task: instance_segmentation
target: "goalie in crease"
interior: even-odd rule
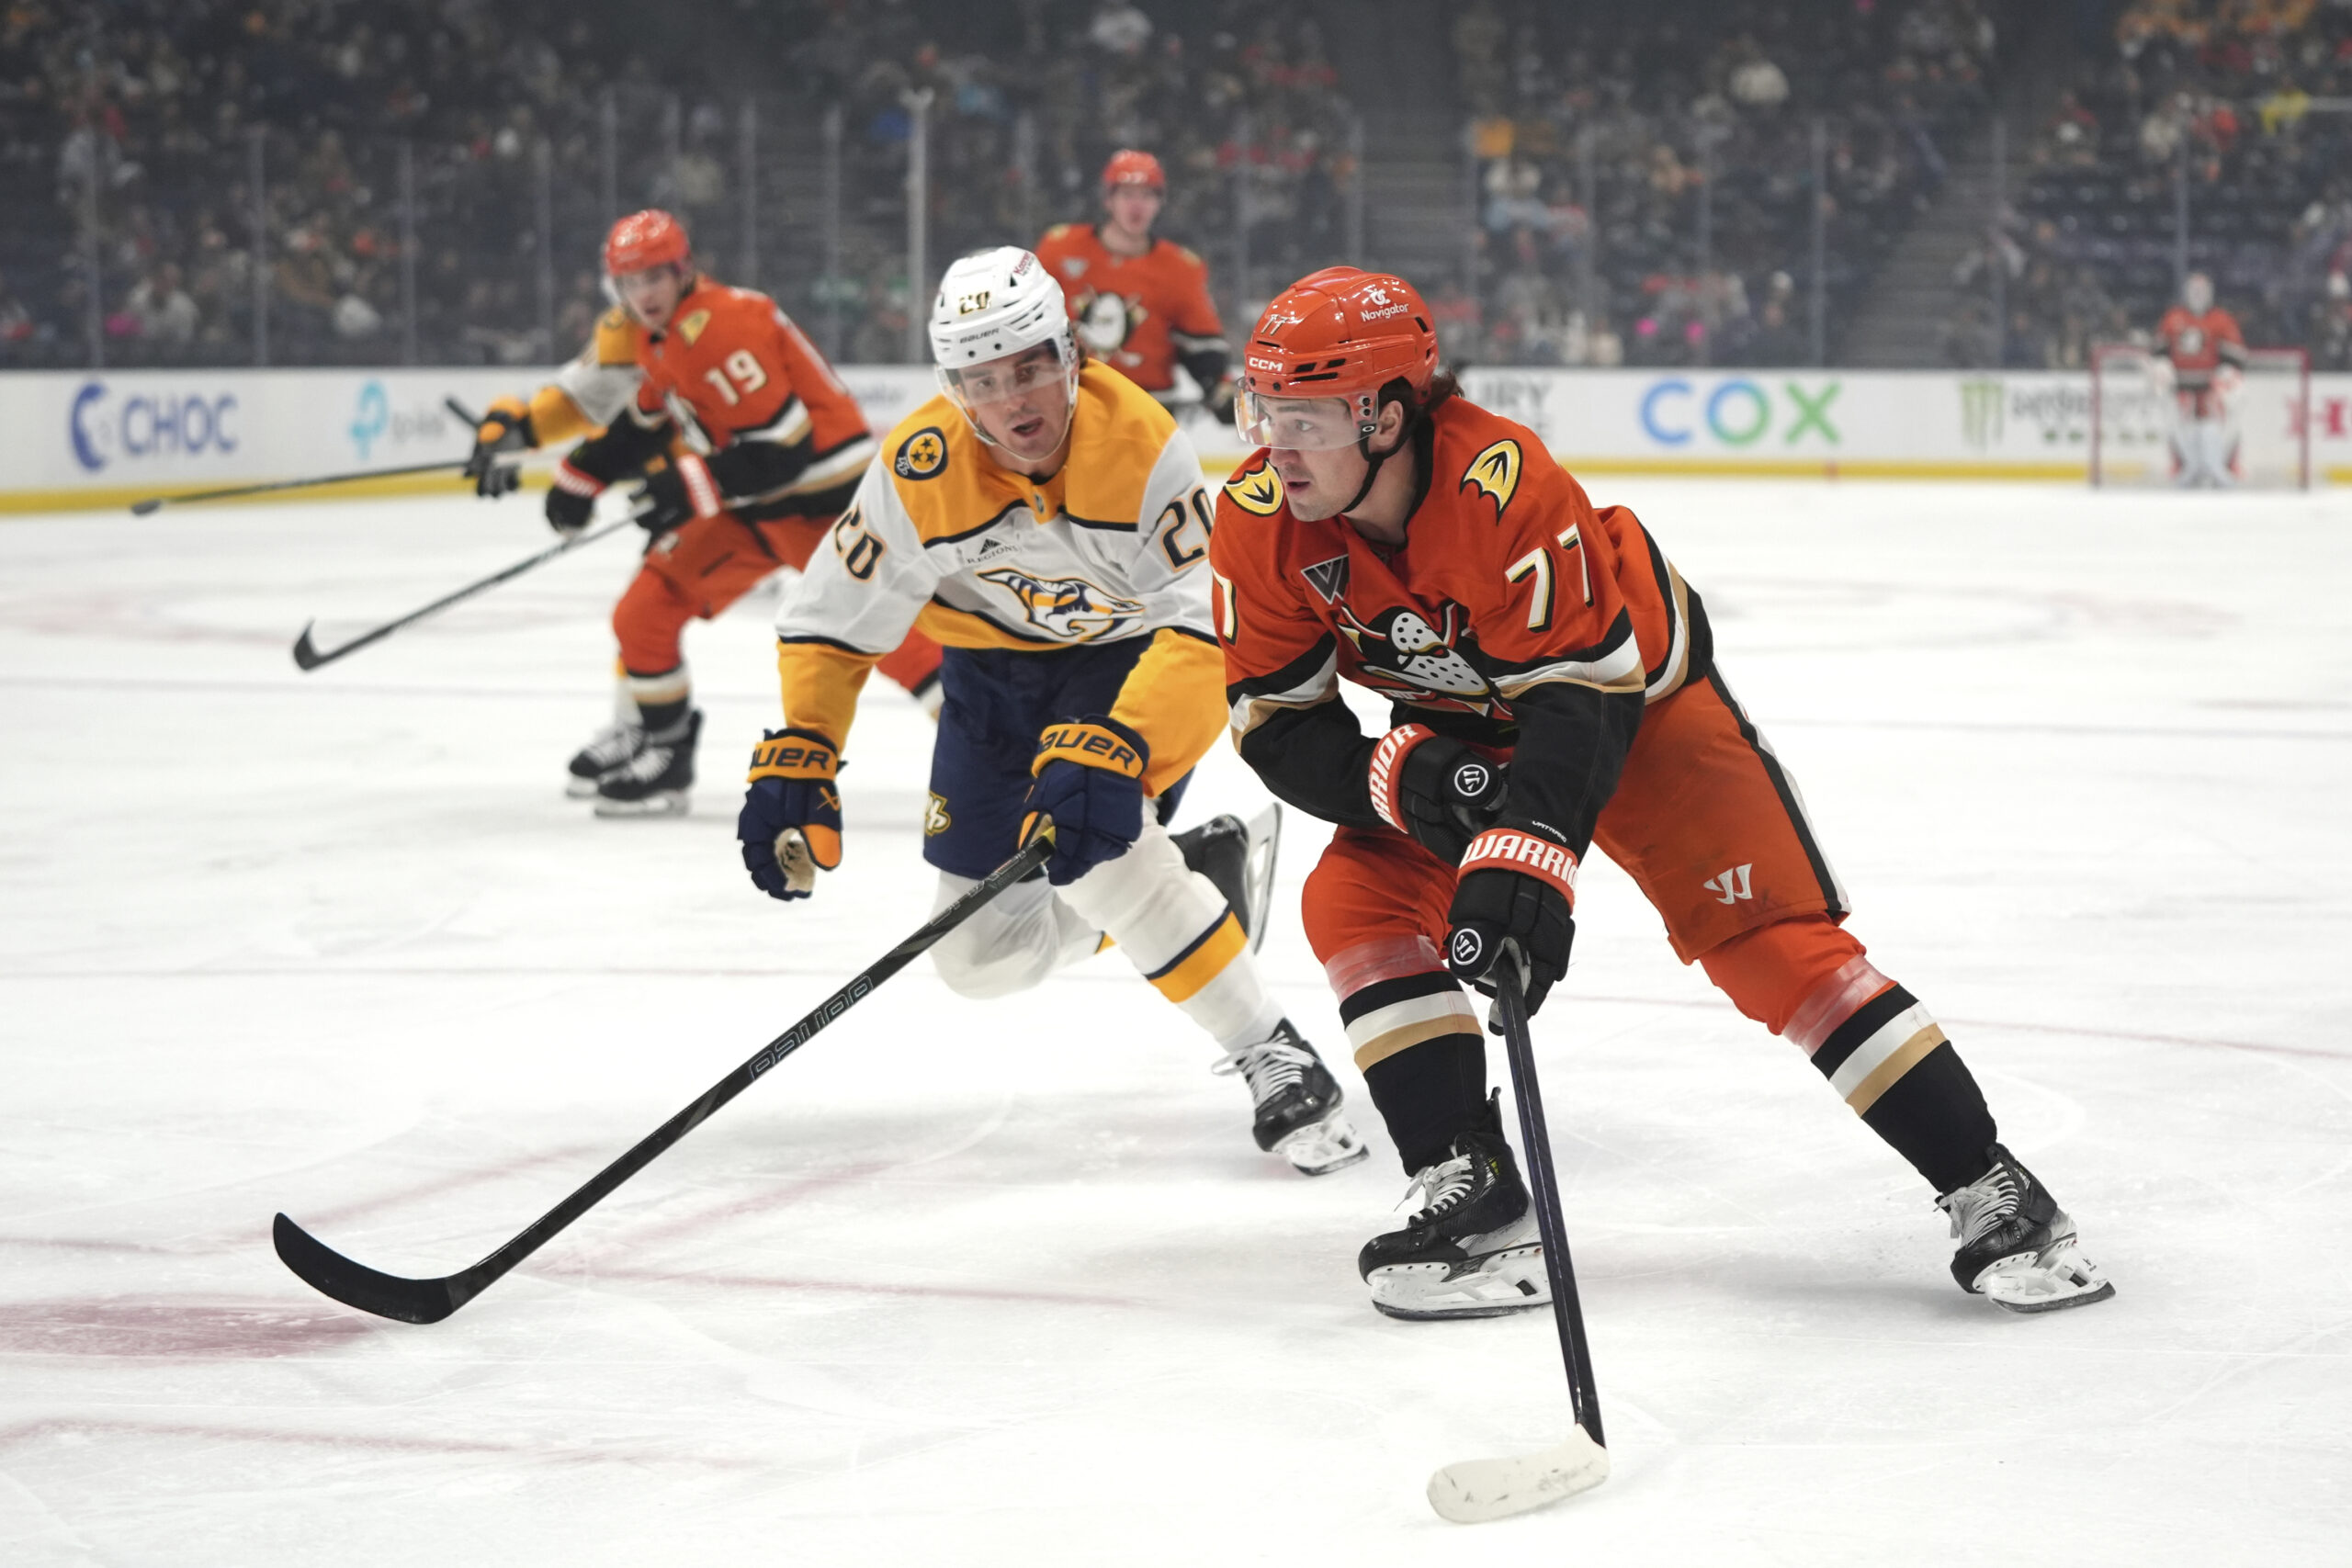
[[[942,390],[888,434],[846,509],[778,612],[778,663],[785,723],[756,749],[737,835],[752,881],[777,899],[809,897],[843,855],[841,786],[858,694],[870,669],[914,629],[946,648],[923,839],[943,909],[1013,854],[1043,818],[1056,832],[1046,875],[1011,887],[932,951],[939,973],[959,994],[977,998],[1017,994],[1111,945],[1224,1051],[1217,1069],[1240,1075],[1252,1093],[1256,1143],[1312,1175],[1356,1162],[1367,1152],[1340,1111],[1340,1087],[1259,979],[1249,937],[1261,928],[1272,863],[1230,817],[1173,838],[1165,829],[1194,765],[1224,728],[1222,669],[1208,611],[1207,537],[1212,513],[1194,448],[1149,394],[1079,351],[1059,288],[1033,254],[1008,246],[962,258],[946,270],[929,323]]]

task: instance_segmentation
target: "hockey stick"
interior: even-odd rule
[[[312,1288],[345,1304],[399,1321],[429,1325],[445,1319],[492,1284],[796,1050],[999,895],[1046,863],[1053,849],[1050,823],[1008,862],[906,939],[515,1236],[472,1266],[448,1276],[424,1280],[392,1276],[355,1262],[317,1241],[282,1212],[274,1219],[274,1247],[284,1264]]]
[[[130,510],[133,515],[149,515],[166,505],[229,500],[285,491],[325,487],[373,479],[463,470],[467,460],[461,459],[284,480],[177,495],[145,498],[131,503]]]
[[[1430,1480],[1426,1494],[1436,1513],[1454,1523],[1482,1522],[1517,1514],[1596,1486],[1607,1478],[1610,1469],[1590,1358],[1558,1200],[1556,1179],[1532,1055],[1520,954],[1509,946],[1495,972],[1496,1009],[1516,1089],[1527,1178],[1536,1214],[1577,1428],[1566,1442],[1537,1454],[1458,1462],[1441,1469]]]
[[[435,601],[413,612],[378,626],[340,646],[322,652],[315,645],[311,636],[315,621],[306,623],[292,650],[295,663],[306,671],[346,656],[422,619],[508,581],[572,550],[636,525],[634,517],[627,517],[575,536]]]

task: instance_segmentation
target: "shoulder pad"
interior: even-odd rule
[[[638,329],[635,321],[623,310],[616,307],[598,319],[590,347],[594,363],[605,366],[634,365],[637,357]]]
[[[1184,263],[1193,267],[1205,269],[1205,264],[1198,254],[1184,245],[1170,243],[1175,253]]]
[[[1055,242],[1067,237],[1075,226],[1068,223],[1055,224],[1047,230],[1043,237],[1043,242],[1047,243]]]

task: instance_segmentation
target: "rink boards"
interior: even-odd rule
[[[1478,369],[1464,376],[1469,397],[1534,429],[1566,464],[1586,472],[1821,478],[2080,479],[2086,477],[2094,405],[2087,372],[1986,373],[1675,368],[1611,370]],[[445,400],[472,408],[543,383],[547,370],[516,368],[30,372],[0,377],[0,427],[10,432],[10,462],[0,479],[0,512],[125,505],[139,498],[313,475],[396,468],[464,457],[470,436]],[[2315,485],[2352,483],[2352,374],[2312,378],[2312,467]],[[845,367],[841,373],[877,429],[888,429],[934,391],[927,367]],[[1193,408],[1183,415],[1206,468],[1222,472],[1244,454],[1231,429]],[[372,481],[345,493],[419,493],[457,482],[429,476]]]

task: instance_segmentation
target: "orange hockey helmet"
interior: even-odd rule
[[[667,264],[688,265],[691,252],[685,227],[667,211],[647,209],[620,219],[609,231],[603,254],[606,276],[617,277]]]
[[[1410,389],[1414,414],[1439,368],[1438,344],[1430,310],[1415,287],[1394,275],[1333,265],[1302,278],[1271,300],[1246,344],[1238,389],[1237,429],[1255,445],[1295,449],[1324,449],[1362,443],[1377,429],[1382,390],[1400,379]]]
[[[1103,167],[1101,183],[1105,189],[1125,185],[1141,185],[1164,193],[1167,186],[1163,166],[1154,154],[1138,150],[1124,149],[1114,152]]]

